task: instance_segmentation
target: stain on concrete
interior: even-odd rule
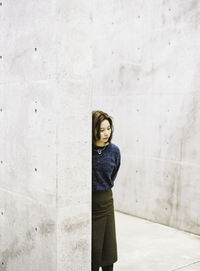
[[[188,5],[187,5],[186,9],[188,13],[194,10],[194,11],[198,10],[199,2],[199,0],[190,0],[192,1],[188,1]]]
[[[169,195],[168,203],[170,207],[169,211],[170,210],[168,218],[167,224],[171,226],[172,223],[175,223],[172,221],[177,221],[177,215],[179,210],[180,196],[180,185],[181,185],[180,181],[181,175],[180,177],[181,172],[181,168],[178,164],[173,170],[171,185],[169,189]]]
[[[190,27],[194,27],[194,29],[196,29],[200,27],[200,4],[198,0],[192,0],[190,1],[185,1],[183,4],[180,0],[180,2],[179,6],[177,6],[173,13],[173,15],[172,17],[176,26],[181,22],[184,22],[187,28],[190,24]]]
[[[135,80],[135,81],[140,80],[141,65],[139,64],[134,64],[126,63],[126,66],[125,64],[121,64],[119,67],[118,75],[118,79],[121,87],[127,88],[130,84],[131,82]]]
[[[188,18],[188,22],[192,24],[191,25],[195,28],[193,29],[196,29],[200,27],[200,4],[198,0],[194,0],[192,1],[188,1],[188,4],[184,10],[183,15],[183,16],[187,16]]]
[[[124,65],[120,65],[119,72],[119,81],[121,86],[123,86],[124,82],[125,67]]]
[[[190,96],[186,95],[185,101],[181,107],[180,112],[182,111],[186,113],[182,122],[182,124],[171,136],[169,140],[170,144],[168,151],[170,154],[166,153],[166,157],[170,157],[169,156],[173,150],[171,149],[175,146],[179,145],[179,156],[177,156],[179,162],[185,161],[189,158],[191,160],[195,161],[198,156],[198,150],[192,142],[194,137],[196,141],[196,137],[199,133],[199,129],[200,121],[199,115],[200,111],[200,94],[197,92],[193,92]],[[182,166],[178,166],[172,171],[169,172],[172,174],[173,180],[171,187],[168,187],[169,193],[168,203],[172,208],[169,214],[167,224],[170,226],[180,229],[186,230],[194,233],[199,234],[200,230],[200,226],[198,221],[195,217],[195,215],[191,215],[191,212],[187,213],[186,203],[184,199],[184,194],[182,194],[186,188],[183,187],[182,178]],[[188,180],[192,186],[193,180]],[[166,167],[165,171],[169,170]],[[198,202],[195,203],[198,205]],[[188,209],[191,211],[191,208]]]
[[[156,67],[153,65],[152,65],[150,70],[143,73],[147,76],[150,76],[155,75],[156,72],[158,68],[154,68]]]
[[[83,250],[84,251],[89,249],[89,245],[87,240],[85,239],[81,239],[77,241],[76,240],[75,246],[74,244],[73,250]]]
[[[185,141],[189,138],[190,138],[194,135],[194,131],[196,126],[198,127],[200,123],[199,115],[200,109],[199,105],[200,101],[200,94],[196,92],[197,93],[192,94],[192,98],[185,122],[185,124],[182,128],[182,134],[181,132],[182,137],[181,140],[182,144],[184,144],[184,140]]]
[[[155,203],[156,203],[155,207],[153,211],[153,215],[155,216],[156,221],[158,221],[163,224],[170,226],[175,226],[173,222],[177,220],[177,213],[179,208],[180,198],[180,172],[181,172],[179,164],[173,166],[168,163],[166,163],[162,169],[161,183],[157,184],[158,188],[158,193],[155,199]]]
[[[30,232],[27,232],[26,234],[26,238],[28,235],[28,239],[24,240],[25,241],[20,244],[18,238],[15,238],[15,239],[6,250],[2,251],[1,256],[1,263],[3,263],[3,265],[0,265],[0,271],[4,271],[7,269],[8,261],[12,259],[20,256],[23,254],[29,254],[34,247],[35,246],[34,241],[34,239]]]
[[[165,25],[166,23],[166,16],[163,14],[161,15],[162,25]]]
[[[185,206],[185,208],[182,208],[183,212],[184,222],[183,224],[181,220],[179,223],[178,228],[185,231],[192,233],[199,236],[195,236],[199,239],[200,238],[200,224],[198,212],[196,212],[196,215],[191,215],[191,211],[189,207],[188,209],[188,206]]]
[[[54,221],[49,220],[49,221],[44,222],[40,224],[39,224],[38,228],[39,226],[39,233],[46,236],[47,235],[48,235],[54,232],[55,230],[55,226],[56,226],[54,222]]]
[[[139,65],[133,65],[132,63],[131,67],[131,71],[137,74],[138,75],[139,74],[141,70],[141,66]]]
[[[22,241],[21,241],[16,237],[13,242],[9,245],[9,247],[1,252],[0,269],[0,271],[5,271],[7,268],[8,262],[14,258],[19,257],[24,254],[30,254],[33,249],[35,248],[36,244],[36,237],[38,234],[45,235],[45,236],[55,231],[55,223],[51,220],[46,220],[48,221],[42,223],[38,225],[38,231],[34,231],[36,227],[33,227],[25,233],[25,235]]]
[[[89,219],[81,218],[81,219],[77,217],[78,218],[69,218],[64,220],[61,225],[62,231],[66,232],[70,232],[81,229],[81,228],[85,227],[89,224],[90,220]]]

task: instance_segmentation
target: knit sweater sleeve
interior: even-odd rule
[[[115,180],[119,169],[121,164],[121,155],[120,150],[117,146],[116,156],[115,161],[116,161],[115,166],[112,173],[111,177],[113,182],[115,181],[113,180]]]

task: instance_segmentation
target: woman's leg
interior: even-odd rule
[[[92,271],[99,271],[99,267],[93,264],[92,265]]]
[[[113,264],[110,264],[112,265],[102,267],[102,270],[105,271],[113,271]]]
[[[106,217],[104,217],[100,219],[93,219],[92,217],[92,271],[94,271],[99,270],[99,266],[101,266],[102,253],[104,237],[104,232],[106,221]]]

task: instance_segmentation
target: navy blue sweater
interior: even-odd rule
[[[117,175],[121,162],[121,155],[120,150],[118,146],[112,143],[109,143],[102,152],[101,154],[98,154],[97,149],[103,149],[104,147],[95,146],[92,150],[92,191],[103,191],[111,189],[114,185],[114,181]]]

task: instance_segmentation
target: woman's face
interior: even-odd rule
[[[101,144],[105,144],[108,140],[111,134],[111,129],[110,124],[108,120],[105,120],[101,122],[100,127],[100,140],[96,141]]]

